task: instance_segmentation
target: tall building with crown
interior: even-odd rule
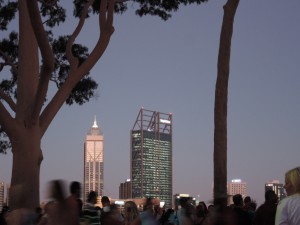
[[[87,199],[88,193],[91,191],[96,191],[99,196],[103,196],[104,180],[104,137],[101,130],[97,125],[96,116],[94,122],[90,130],[86,136],[84,144],[84,173],[83,196],[83,202],[85,203]]]
[[[146,197],[159,198],[160,202],[164,202],[167,208],[172,207],[172,193],[173,185],[172,181],[173,177],[172,168],[172,114],[161,113],[159,112],[147,110],[142,108],[139,113],[137,118],[131,131],[131,151],[130,162],[132,198],[144,198]]]

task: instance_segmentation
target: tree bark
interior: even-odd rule
[[[233,28],[234,18],[238,4],[239,4],[239,0],[228,0],[224,7],[224,11],[223,22],[221,30],[220,39],[219,53],[218,58],[218,67],[215,94],[214,123],[215,121],[214,138],[214,201],[215,205],[223,207],[227,205],[227,115],[228,93],[228,86],[230,62],[231,39],[232,39]]]
[[[50,46],[47,42],[45,33],[38,10],[37,0],[19,0],[19,56],[17,90],[17,101],[15,107],[15,116],[14,118],[0,101],[0,122],[1,126],[8,136],[12,145],[13,163],[10,192],[9,190],[9,205],[13,212],[9,214],[8,220],[14,225],[20,223],[20,219],[24,210],[33,212],[40,205],[39,190],[39,185],[40,167],[43,157],[41,149],[41,140],[49,125],[68,97],[75,86],[93,67],[101,57],[107,47],[114,29],[113,24],[114,2],[101,1],[100,26],[99,40],[92,51],[90,55],[83,64],[75,68],[69,76],[64,84],[46,106],[42,110],[42,105],[47,91],[49,79],[53,69],[54,56],[50,52]],[[42,59],[39,60],[39,51]],[[39,62],[42,64],[41,69]]]
[[[39,195],[39,184],[40,166],[42,159],[42,153],[40,147],[40,132],[38,127],[32,127],[30,128],[25,128],[16,135],[16,139],[12,140],[13,159],[13,163],[11,184],[9,201],[11,209],[17,209],[24,208],[28,209],[33,210],[40,206]]]

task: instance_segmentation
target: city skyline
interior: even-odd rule
[[[174,184],[173,193],[187,193],[209,202],[212,198],[213,168],[213,135],[214,123],[213,119],[214,97],[219,39],[225,0],[208,2],[199,6],[194,5],[181,8],[166,22],[154,17],[137,17],[134,13],[134,4],[129,7],[129,11],[114,18],[115,30],[107,50],[90,74],[99,84],[97,98],[81,106],[65,106],[60,110],[42,139],[41,146],[44,157],[41,167],[40,184],[41,200],[47,200],[47,181],[55,179],[63,179],[69,182],[75,180],[81,181],[83,176],[83,142],[96,113],[99,125],[105,135],[105,178],[104,194],[117,198],[119,184],[130,176],[130,131],[137,112],[141,107],[174,114],[173,136]],[[299,56],[300,22],[300,2],[296,0],[285,2],[277,0],[253,0],[240,2],[234,22],[230,68],[228,108],[228,162],[227,181],[238,178],[248,183],[248,194],[260,203],[264,200],[264,186],[267,181],[275,179],[284,184],[284,172],[299,165],[298,155],[300,143],[299,135],[300,95]],[[10,183],[12,163],[12,152],[0,156],[0,180]],[[93,29],[96,23],[92,18],[87,21],[85,33],[77,41],[90,47],[94,45],[96,35]],[[74,27],[75,22],[68,18],[65,25],[56,30],[62,34],[70,34]],[[72,1],[63,1],[68,13],[72,13]],[[55,88],[51,85],[49,97]]]

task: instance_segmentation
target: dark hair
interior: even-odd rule
[[[71,194],[75,194],[78,190],[80,190],[81,187],[80,182],[74,181],[70,184],[70,192]]]
[[[234,205],[239,206],[237,205],[242,205],[243,203],[243,199],[241,194],[237,194],[233,196],[233,199]]]
[[[101,201],[103,203],[110,203],[110,201],[108,197],[106,196],[102,196]]]
[[[52,181],[51,182],[51,195],[52,195],[51,197],[57,200],[62,201],[64,200],[65,196],[65,194],[63,186],[63,181],[61,180],[54,180]]]
[[[251,197],[250,196],[246,196],[244,199],[244,203],[250,203],[251,201]]]
[[[90,191],[88,195],[88,202],[91,202],[92,200],[97,198],[97,193],[94,191]]]
[[[265,193],[265,201],[269,201],[273,199],[274,197],[275,195],[276,197],[276,194],[274,190],[269,189],[269,191],[268,189]]]

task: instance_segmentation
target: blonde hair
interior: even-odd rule
[[[286,172],[285,177],[287,179],[291,182],[292,185],[295,193],[300,193],[300,167],[296,167],[296,168],[290,170]]]

